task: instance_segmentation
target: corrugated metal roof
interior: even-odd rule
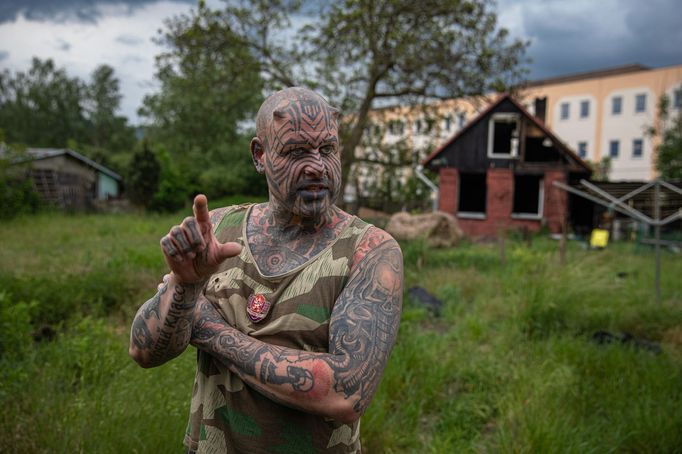
[[[68,149],[40,148],[26,148],[26,154],[33,160],[47,159],[63,155],[67,155],[72,157],[119,181],[123,178],[115,172],[96,162],[72,150]]]

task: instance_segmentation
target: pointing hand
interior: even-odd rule
[[[193,207],[194,216],[185,218],[180,226],[175,226],[161,239],[160,243],[166,262],[181,283],[199,283],[204,281],[217,271],[220,265],[225,259],[238,255],[241,250],[241,246],[233,242],[223,244],[218,241],[213,232],[207,204],[207,198],[201,194],[195,197]]]

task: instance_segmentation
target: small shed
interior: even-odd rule
[[[469,236],[486,237],[494,236],[500,228],[516,228],[536,231],[545,226],[553,233],[559,233],[571,210],[578,217],[583,208],[581,203],[553,185],[554,180],[569,184],[590,176],[591,168],[538,119],[527,111],[508,94],[504,94],[455,135],[423,161],[424,167],[439,173],[439,210],[455,215],[464,233]]]
[[[119,198],[121,194],[122,177],[110,169],[70,149],[30,148],[25,151],[30,164],[30,174],[35,188],[44,200],[64,209],[82,210],[92,208],[95,201]]]

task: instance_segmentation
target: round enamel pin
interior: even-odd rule
[[[271,307],[271,303],[261,294],[251,294],[248,299],[246,311],[249,317],[252,322],[256,323],[260,322],[267,317],[268,314]]]

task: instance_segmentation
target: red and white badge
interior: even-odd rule
[[[260,322],[267,317],[272,304],[261,294],[251,294],[248,299],[246,311],[249,317],[252,322],[256,323]]]

